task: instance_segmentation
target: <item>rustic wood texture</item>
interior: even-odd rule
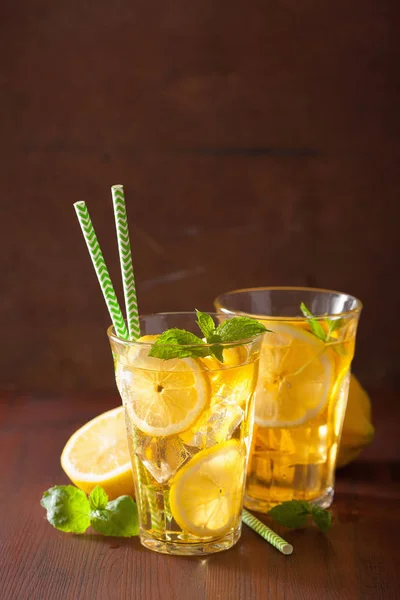
[[[400,531],[399,439],[394,425],[400,417],[399,395],[375,394],[377,436],[373,444],[358,461],[337,473],[337,491],[333,508],[334,524],[325,536],[313,528],[283,533],[295,548],[293,556],[284,557],[246,527],[238,545],[229,551],[201,559],[162,556],[143,549],[137,539],[124,540],[93,535],[75,536],[58,532],[47,523],[44,511],[39,504],[42,492],[52,485],[67,482],[59,464],[60,451],[69,435],[92,416],[117,404],[117,396],[68,396],[0,394],[0,510],[0,587],[2,600],[40,600],[58,598],[62,600],[127,600],[132,598],[173,600],[189,598],[195,600],[397,600],[400,587],[400,563],[397,549]]]
[[[2,142],[1,155],[0,315],[4,353],[0,374],[1,385],[11,390],[62,390],[112,389],[113,375],[105,331],[109,321],[72,207],[74,200],[86,199],[117,289],[121,291],[109,186],[125,183],[141,312],[212,307],[212,300],[220,291],[251,285],[305,284],[338,289],[357,295],[365,302],[355,366],[364,382],[394,384],[399,371],[398,345],[400,320],[393,317],[398,306],[399,90],[398,2],[391,0],[342,0],[334,3],[322,0],[234,1],[197,0],[145,1],[18,0],[3,3],[0,28]]]

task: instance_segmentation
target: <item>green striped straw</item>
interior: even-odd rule
[[[85,202],[80,201],[73,204],[92,260],[99,282],[100,286],[114,326],[115,331],[120,338],[124,339],[128,339],[128,333],[120,307],[103,257]]]
[[[122,185],[115,185],[111,187],[114,211],[122,276],[129,334],[129,339],[135,341],[140,337],[140,329],[136,289],[132,261],[126,208],[123,187]]]
[[[150,514],[152,530],[163,531],[163,524],[161,515],[155,498],[154,497],[153,492],[146,484],[147,477],[145,471],[144,475],[145,468],[135,453],[133,453],[133,458],[140,495],[140,502],[138,502],[141,509],[142,522],[147,521],[146,512],[147,504]],[[137,445],[137,437],[135,431],[132,432],[132,441],[133,445]]]
[[[123,185],[113,185],[111,188],[115,220],[122,277],[126,309],[129,334],[129,340],[136,341],[140,336],[140,328],[137,299],[133,267],[131,253],[129,233]],[[163,531],[162,517],[158,507],[154,491],[149,485],[145,485],[143,481],[139,460],[137,460],[136,467],[139,485],[142,497],[147,499],[151,518],[152,528],[158,531]]]
[[[141,511],[141,521],[145,523],[146,517],[146,506],[147,496],[145,488],[143,483],[143,479],[141,470],[142,466],[136,454],[132,453],[133,455],[133,460],[136,474],[137,482],[140,494],[140,503],[138,498],[136,498],[137,504]]]
[[[288,543],[263,523],[253,515],[243,508],[242,521],[249,527],[257,533],[262,537],[269,543],[283,554],[288,555],[292,554],[293,550],[293,546]]]
[[[164,525],[162,521],[162,517],[156,500],[155,493],[155,489],[151,486],[147,486],[146,490],[147,492],[147,497],[149,505],[152,525],[152,529],[156,531],[161,531],[164,529]]]
[[[137,456],[134,456],[137,480],[140,494],[140,504],[142,511],[142,522],[145,522],[147,518],[146,511],[146,504],[148,504],[149,512],[150,512],[151,524],[152,529],[156,531],[161,531],[164,529],[161,515],[152,491],[143,481],[142,466]]]
[[[124,195],[122,185],[112,186],[112,193],[122,274],[130,339],[135,340],[140,336],[139,319],[129,237]],[[107,306],[117,335],[122,339],[128,339],[128,332],[99,244],[85,202],[79,201],[74,204],[75,209]],[[147,501],[151,515],[152,528],[159,531],[163,529],[162,517],[157,505],[153,490],[149,489],[143,481],[140,462],[135,455],[135,463],[137,476],[141,497],[141,506]]]
[[[173,519],[169,501],[169,491],[165,490],[164,490],[163,494],[164,498],[164,511],[165,517],[168,521],[172,521]]]

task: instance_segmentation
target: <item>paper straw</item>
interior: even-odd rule
[[[92,260],[108,310],[114,326],[115,331],[118,337],[124,339],[128,339],[128,334],[122,313],[118,303],[116,295],[93,227],[85,202],[80,201],[73,204]]]
[[[146,522],[147,496],[146,491],[143,482],[141,470],[141,464],[137,456],[133,453],[133,449],[132,452],[133,460],[135,467],[136,477],[139,490],[139,494],[140,498],[136,498],[136,503],[139,507],[141,511],[141,522]]]
[[[131,253],[129,235],[128,224],[126,210],[123,187],[122,185],[114,185],[111,189],[113,202],[119,253],[123,283],[129,335],[129,339],[135,341],[140,337],[140,329],[136,290],[134,276]]]
[[[253,515],[243,508],[242,521],[249,527],[257,533],[273,546],[283,554],[288,555],[292,554],[293,550],[293,546],[288,543],[263,523]]]
[[[159,531],[163,531],[164,528],[162,520],[162,516],[158,507],[157,500],[155,496],[156,492],[153,486],[149,485],[146,487],[147,497],[149,505],[152,525],[152,529]]]
[[[169,491],[165,490],[164,490],[163,494],[164,498],[164,511],[165,517],[168,521],[172,521],[173,520],[173,516],[171,510],[169,500]]]
[[[135,454],[135,462],[138,484],[143,504],[146,500],[147,502],[150,514],[152,530],[153,529],[157,531],[162,531],[163,529],[162,517],[155,497],[154,496],[154,488],[143,479],[148,480],[146,471],[143,478],[142,469],[145,470],[145,469],[138,457]]]
[[[140,503],[138,498],[136,498],[141,510],[141,519],[142,523],[147,521],[147,508],[149,509],[152,529],[159,531],[163,530],[162,518],[156,501],[153,496],[152,491],[147,484],[147,472],[143,464],[135,453],[135,449],[138,445],[137,431],[133,428],[132,435],[132,444],[133,446],[131,450],[133,458],[140,497]]]

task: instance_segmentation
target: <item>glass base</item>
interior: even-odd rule
[[[244,505],[248,510],[266,514],[272,508],[281,503],[278,501],[269,501],[259,500],[245,495],[244,501]],[[331,486],[324,491],[322,495],[314,499],[309,499],[309,502],[318,506],[322,508],[328,508],[332,504],[334,495],[334,490]],[[306,498],[295,498],[294,499],[303,500]]]
[[[236,529],[218,538],[214,538],[209,541],[189,541],[181,539],[175,534],[173,540],[161,540],[153,536],[148,531],[141,531],[140,538],[141,544],[148,549],[160,553],[172,555],[202,556],[227,550],[236,544],[240,537],[241,533],[241,526]]]
[[[330,507],[333,501],[334,495],[334,491],[333,487],[328,487],[325,491],[323,495],[314,500],[309,501],[311,504],[315,504],[321,508],[325,509]]]

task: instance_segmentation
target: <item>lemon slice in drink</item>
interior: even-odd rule
[[[209,401],[209,385],[200,362],[196,359],[188,358],[164,360],[148,356],[148,349],[145,345],[143,348],[132,348],[127,363],[117,366],[116,373],[117,383],[130,419],[143,432],[153,436],[164,436],[180,433],[192,425]]]
[[[334,380],[334,363],[328,352],[325,344],[313,335],[300,327],[273,322],[269,327],[273,332],[267,334],[261,350],[259,374],[255,397],[256,406],[255,421],[260,427],[290,427],[300,425],[317,415],[324,407],[328,400]]]
[[[114,499],[120,495],[127,494],[133,495],[134,489],[125,425],[124,410],[122,406],[106,412],[93,419],[84,425],[72,435],[65,446],[61,456],[61,466],[74,484],[89,494],[96,485],[102,486],[108,494],[110,500]]]
[[[244,446],[235,440],[230,440],[198,453],[177,473],[172,481],[170,492],[170,504],[172,515],[182,529],[194,535],[202,537],[221,535],[229,530],[236,522],[241,505],[243,487],[245,452]]]

